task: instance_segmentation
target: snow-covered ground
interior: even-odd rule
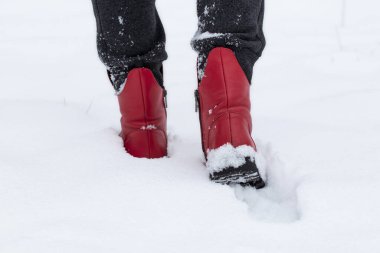
[[[0,253],[103,252],[216,252],[220,253],[267,252],[295,253],[316,252],[380,252],[380,20],[378,12],[380,5],[377,0],[346,1],[345,18],[342,22],[342,0],[268,0],[265,27],[268,43],[264,56],[254,68],[253,94],[254,133],[265,164],[268,187],[260,191],[216,185],[209,182],[202,158],[198,118],[194,111],[193,91],[196,84],[195,64],[196,56],[189,46],[189,42],[196,29],[195,1],[158,0],[158,7],[167,30],[169,59],[165,65],[166,84],[169,91],[170,158],[159,160],[139,160],[125,154],[119,136],[119,115],[116,101],[95,49],[95,27],[90,1],[64,0],[19,0],[0,3]]]

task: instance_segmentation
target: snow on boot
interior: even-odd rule
[[[210,179],[215,182],[225,184],[234,184],[251,185],[257,188],[263,188],[265,184],[260,175],[255,162],[256,148],[255,144],[251,136],[252,124],[250,110],[250,84],[245,74],[239,64],[232,50],[225,48],[218,47],[213,49],[209,54],[203,77],[198,86],[198,90],[195,91],[196,100],[199,111],[202,139],[202,148],[207,161],[206,166],[210,174]]]
[[[166,112],[166,91],[159,85],[150,69],[146,68],[136,68],[129,71],[124,88],[118,96],[120,111],[122,116],[121,121],[122,129],[121,134],[126,151],[133,156],[141,158],[160,158],[167,155]]]

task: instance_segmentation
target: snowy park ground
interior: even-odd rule
[[[170,158],[159,160],[144,160],[132,158],[124,152],[118,133],[120,129],[117,102],[96,52],[95,41],[95,26],[90,1],[63,0],[3,1],[0,6],[0,253],[103,252],[216,252],[220,253],[299,252],[380,252],[380,20],[378,12],[380,5],[377,0],[346,1],[345,17],[342,21],[342,0],[268,0],[265,27],[268,44],[263,57],[255,67],[252,91],[254,126],[254,135],[264,159],[268,187],[260,191],[217,185],[209,182],[202,158],[198,117],[194,110],[193,91],[196,84],[195,66],[196,54],[190,49],[189,42],[196,29],[195,1],[158,0],[158,8],[167,31],[169,60],[165,63],[165,80],[169,95]]]

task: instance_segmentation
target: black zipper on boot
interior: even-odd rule
[[[200,105],[199,98],[199,91],[197,90],[196,89],[194,93],[195,99],[195,112],[198,112],[199,110],[199,103]]]
[[[163,89],[164,100],[164,104],[165,108],[168,108],[167,96],[167,92],[166,89]]]
[[[203,129],[201,117],[201,112],[200,99],[200,95],[198,89],[194,91],[195,101],[195,112],[198,112],[200,125],[201,135],[201,144],[202,148],[205,158],[206,159],[207,159],[206,152],[204,145],[203,134]]]

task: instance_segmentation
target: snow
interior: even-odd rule
[[[345,22],[341,21],[341,0],[267,1],[265,29],[269,46],[255,68],[252,90],[254,133],[260,155],[256,158],[267,174],[268,186],[262,190],[234,188],[210,183],[202,156],[198,116],[194,111],[193,92],[197,85],[196,55],[188,45],[196,26],[195,1],[157,1],[162,20],[167,29],[169,59],[165,65],[165,80],[170,101],[168,112],[169,122],[170,157],[160,160],[137,159],[125,154],[119,134],[120,127],[118,105],[104,67],[98,60],[95,44],[95,25],[90,1],[58,0],[6,1],[0,9],[0,236],[0,253],[100,252],[218,252],[315,253],[326,252],[380,252],[380,120],[379,116],[380,94],[380,21],[378,16],[379,2],[375,0],[346,1]]]
[[[124,24],[124,21],[122,16],[118,16],[119,24],[122,25]]]
[[[142,125],[141,130],[154,130],[158,128],[154,125],[148,125],[147,126],[143,126]]]
[[[196,33],[193,38],[193,40],[202,40],[210,38],[216,38],[224,36],[228,36],[231,34],[215,33],[205,32],[203,33]]]
[[[255,150],[251,147],[246,145],[239,146],[235,148],[230,144],[228,143],[218,148],[207,151],[207,157],[206,168],[210,173],[219,172],[226,168],[231,167],[237,168],[244,164],[247,156],[253,161],[255,158],[256,154]]]

